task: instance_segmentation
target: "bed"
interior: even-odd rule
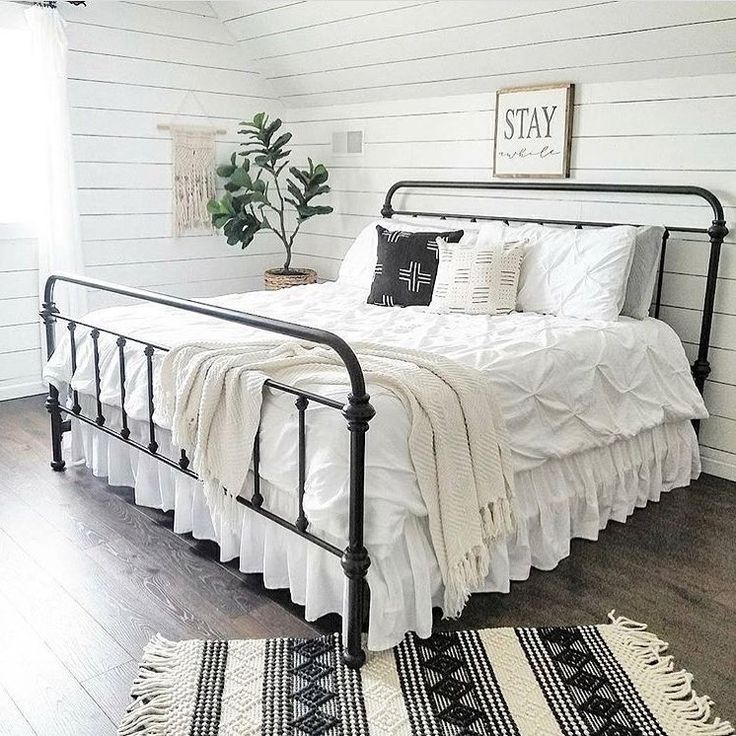
[[[424,308],[388,309],[366,304],[366,289],[341,276],[336,282],[278,292],[235,294],[197,303],[77,277],[51,277],[43,309],[51,358],[46,368],[54,470],[63,470],[62,436],[70,438],[67,456],[115,485],[133,486],[136,503],[174,511],[175,530],[218,542],[223,560],[238,557],[241,571],[263,573],[266,587],[289,587],[293,601],[305,605],[309,621],[331,611],[343,614],[347,663],[359,667],[365,658],[360,634],[369,605],[367,648],[380,650],[396,644],[408,630],[428,637],[432,627],[432,607],[440,604],[442,583],[427,529],[427,515],[406,448],[407,419],[394,395],[372,388],[369,402],[363,372],[349,344],[369,340],[436,353],[485,372],[493,382],[510,437],[518,506],[516,530],[495,543],[483,591],[508,591],[511,580],[525,580],[532,566],[550,570],[568,554],[571,538],[595,539],[609,520],[625,521],[635,508],[659,499],[661,492],[687,485],[700,471],[696,423],[707,416],[700,394],[709,371],[708,348],[720,244],[727,233],[720,205],[712,194],[699,188],[532,183],[524,184],[424,182],[398,182],[388,191],[382,217],[479,221],[484,217],[393,209],[392,199],[400,189],[522,189],[651,193],[702,197],[713,207],[714,221],[708,229],[668,227],[664,235],[679,231],[708,233],[711,246],[698,359],[691,370],[679,339],[667,325],[656,319],[603,322],[521,312],[502,317],[430,313]],[[172,446],[170,428],[156,410],[157,375],[165,351],[183,340],[264,338],[275,333],[326,345],[336,351],[346,368],[345,385],[288,386],[271,382],[263,406],[251,473],[240,491],[237,524],[214,523],[186,454]],[[52,298],[56,280],[119,293],[148,303],[99,310],[79,320],[58,313]],[[552,221],[558,226],[599,227],[615,223]],[[661,299],[664,251],[653,304],[656,316]],[[58,321],[68,326],[57,347],[53,329]]]

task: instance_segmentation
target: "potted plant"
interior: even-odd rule
[[[284,245],[286,257],[283,267],[268,269],[265,273],[265,288],[271,289],[316,282],[316,273],[313,269],[291,268],[293,244],[302,223],[314,216],[333,212],[333,207],[313,204],[313,199],[331,191],[326,184],[328,173],[325,167],[308,159],[308,169],[300,169],[291,165],[285,184],[288,195],[282,191],[283,181],[279,178],[289,163],[290,150],[284,150],[293,135],[285,131],[274,137],[283,124],[279,118],[269,122],[269,116],[262,112],[255,115],[252,121],[239,123],[243,128],[237,131],[248,139],[240,145],[246,149],[231,155],[230,163],[217,167],[217,175],[226,180],[224,187],[226,192],[222,198],[210,200],[208,207],[214,228],[222,230],[230,245],[240,244],[243,249],[249,245],[258,231],[267,230],[274,232]],[[296,222],[292,229],[287,224],[287,213],[290,208],[296,213]]]

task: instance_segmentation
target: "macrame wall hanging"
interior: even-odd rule
[[[179,125],[173,123],[157,125],[159,130],[170,130],[172,138],[172,188],[173,210],[173,234],[177,236],[188,232],[205,230],[212,232],[211,218],[207,210],[207,202],[216,195],[216,174],[215,139],[216,135],[224,135],[227,131],[212,127]],[[174,117],[182,110],[190,96],[208,120],[208,113],[194,92],[190,89],[184,96]]]
[[[207,202],[215,196],[215,129],[205,129],[193,127],[172,125],[173,177],[173,227],[175,236],[195,230],[211,229],[211,220],[207,208]]]

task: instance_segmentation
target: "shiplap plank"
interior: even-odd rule
[[[251,91],[252,85],[242,87],[239,94],[195,91],[191,94],[188,90],[168,89],[145,85],[121,85],[115,82],[101,81],[69,80],[70,104],[75,107],[110,110],[117,110],[151,112],[158,114],[205,116],[215,120],[219,118],[229,122],[237,122],[250,112],[250,116],[264,107],[270,105],[271,99],[258,93],[257,89]]]
[[[211,281],[189,281],[185,283],[177,282],[164,283],[147,285],[148,288],[170,295],[186,298],[207,298],[227,294],[259,290],[263,289],[263,275],[244,275],[236,277]],[[88,298],[90,309],[97,309],[111,306],[128,305],[139,303],[124,297],[109,293],[89,290]]]
[[[180,14],[173,18],[166,10],[146,5],[133,6],[123,2],[98,2],[83,6],[62,5],[62,13],[67,21],[88,27],[88,33],[95,33],[97,28],[112,28],[167,37],[174,35],[178,38],[212,42],[225,45],[232,45],[232,39],[225,30],[222,24],[217,18]]]
[[[204,0],[161,0],[157,1],[149,0],[127,0],[127,4],[135,6],[150,6],[177,13],[183,13],[210,18],[214,18],[218,17],[211,3]]]
[[[98,162],[107,163],[116,162],[123,163],[170,164],[172,159],[172,148],[170,140],[154,138],[122,138],[107,136],[73,136],[73,148],[75,160],[80,163],[94,163]],[[225,161],[229,159],[232,152],[238,150],[238,142],[217,140],[215,144],[216,161]]]
[[[24,351],[36,349],[40,347],[40,327],[38,323],[26,325],[17,325],[0,327],[0,353],[6,353],[12,351]]]
[[[138,239],[134,238],[118,240],[90,240],[84,242],[85,265],[90,266],[111,265],[128,263],[169,262],[179,260],[193,260],[207,258],[232,259],[247,259],[251,256],[280,252],[283,246],[272,233],[262,232],[257,234],[253,242],[244,250],[237,246],[228,246],[224,238],[219,234],[173,238],[169,237]],[[246,263],[242,268],[248,268]]]
[[[237,269],[230,259],[214,258],[166,262],[148,262],[144,267],[135,263],[104,266],[93,266],[87,269],[90,276],[108,281],[113,281],[133,286],[150,286],[162,283],[174,283],[214,281],[220,281],[232,278]],[[242,267],[243,278],[262,271],[274,265],[275,255],[270,253],[253,255],[239,262]]]
[[[108,188],[148,188],[165,189],[171,186],[171,166],[162,164],[133,163],[129,164],[117,163],[98,163],[78,163],[75,168],[78,187],[87,189]]]
[[[171,64],[163,60],[95,54],[70,50],[68,61],[68,78],[73,81],[81,80],[109,82],[124,85],[147,85],[161,89],[195,90],[204,93],[214,91],[239,95],[245,90],[255,91],[259,90],[261,94],[274,94],[270,83],[263,81],[259,73],[237,69],[223,69],[183,63]]]
[[[702,424],[700,440],[704,445],[718,449],[736,455],[736,420],[717,416],[712,416]]]
[[[298,4],[303,4],[306,0],[217,0],[213,7],[217,14],[226,24],[233,20],[256,14],[274,12],[279,10],[286,6]]]
[[[125,58],[141,58],[207,67],[238,70],[243,70],[243,53],[234,45],[179,38],[173,35],[161,35],[141,33],[117,28],[95,27],[93,32],[85,25],[71,21],[67,26],[67,34],[70,50],[112,56],[121,56]]]
[[[16,378],[26,380],[29,376],[34,377],[38,372],[41,364],[40,349],[35,349],[14,351],[0,354],[0,380],[6,380]]]
[[[27,297],[36,295],[38,291],[38,280],[37,271],[33,270],[24,270],[20,271],[0,271],[0,295],[5,299]]]
[[[36,268],[38,262],[37,247],[37,243],[36,239],[26,238],[17,239],[13,238],[0,238],[0,263],[3,265],[1,270],[14,271],[26,270]],[[2,295],[0,292],[0,299]]]
[[[677,307],[663,306],[660,313],[661,319],[671,325],[682,339],[692,343],[697,343],[699,338],[701,319],[702,315],[699,311]],[[720,314],[714,314],[711,336],[711,346],[731,350],[736,350],[736,316]]]
[[[174,113],[139,110],[115,110],[72,107],[70,114],[73,133],[77,135],[89,135],[118,137],[170,139],[170,131],[160,130],[156,127],[160,123],[170,123]],[[195,114],[177,114],[175,122],[180,125],[216,126],[226,129],[226,138],[235,139],[239,120],[214,118],[201,111]]]
[[[341,20],[360,18],[362,16],[378,14],[380,16],[402,7],[425,4],[427,0],[383,0],[378,6],[367,0],[313,0],[309,3],[284,5],[278,9],[277,13],[252,13],[242,18],[232,20],[227,23],[228,30],[240,41],[248,41],[249,39],[269,37],[301,29],[311,29],[314,34],[319,33],[319,26]]]
[[[35,323],[38,321],[39,301],[36,296],[20,298],[0,299],[0,327],[14,325]]]
[[[711,365],[711,373],[709,377],[714,382],[732,385],[736,385],[736,352],[716,347],[711,347],[709,353],[709,361]],[[684,343],[687,356],[692,364],[697,357],[698,347],[695,343]],[[732,407],[728,414],[735,414]]]
[[[140,213],[167,213],[172,211],[172,196],[169,189],[145,189],[141,188],[128,190],[112,189],[83,189],[78,192],[78,203],[80,214],[85,215],[125,214]]]
[[[704,393],[704,399],[711,415],[736,420],[736,386],[711,381],[707,383]]]

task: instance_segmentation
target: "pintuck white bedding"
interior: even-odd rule
[[[516,532],[497,542],[484,590],[508,591],[509,581],[527,578],[531,565],[549,570],[568,554],[571,537],[594,539],[611,518],[622,522],[634,509],[674,487],[687,485],[700,471],[698,445],[689,420],[707,416],[679,339],[666,324],[652,319],[605,322],[527,313],[498,316],[430,313],[425,307],[393,309],[365,304],[367,289],[340,282],[273,292],[228,295],[208,302],[336,331],[348,341],[366,341],[434,352],[484,371],[493,384],[505,421],[513,458],[518,507]],[[366,439],[366,545],[370,553],[371,614],[368,645],[372,650],[392,646],[410,629],[426,637],[431,631],[431,607],[442,602],[441,582],[427,529],[426,514],[406,444],[409,421],[396,396],[372,386],[367,384],[377,413]],[[342,608],[343,576],[338,562],[329,554],[242,508],[239,529],[214,528],[198,483],[104,434],[73,422],[73,455],[114,484],[134,485],[138,504],[175,510],[175,529],[220,542],[224,560],[239,556],[241,571],[263,573],[267,587],[290,587],[293,600],[306,605],[307,620]],[[347,528],[348,438],[340,412],[311,404],[307,412],[307,469],[305,507],[313,532],[343,547]],[[194,341],[272,341],[270,334],[176,310],[148,304],[99,310],[84,320],[100,327],[165,346]],[[269,392],[263,403],[261,434],[262,493],[273,510],[296,519],[297,428],[293,397]],[[146,369],[142,346],[127,343],[127,409],[134,435],[145,439],[147,412]],[[108,426],[119,426],[119,381],[115,337],[100,336],[102,395]],[[81,393],[85,412],[94,416],[94,381],[90,342],[77,327],[78,368],[71,385]],[[69,346],[65,337],[45,370],[46,378],[61,388],[71,380]],[[306,385],[307,389],[342,401],[348,392],[347,385]],[[175,456],[165,425],[157,433],[162,452]]]

